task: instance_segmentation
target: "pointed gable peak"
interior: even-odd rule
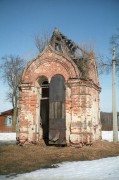
[[[54,29],[54,32],[59,32],[59,30],[56,26]]]
[[[68,55],[69,57],[74,58],[74,57],[76,58],[77,51],[81,51],[81,52],[85,53],[87,52],[83,52],[85,51],[76,44],[76,43],[60,32],[58,28],[56,27],[55,27],[51,38],[50,41],[50,45],[57,51],[61,53],[64,53]]]

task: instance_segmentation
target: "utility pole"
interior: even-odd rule
[[[113,117],[113,142],[118,142],[118,131],[117,122],[117,118],[116,103],[116,63],[115,52],[115,48],[113,48],[112,57],[112,69],[113,67],[112,76],[112,103]]]

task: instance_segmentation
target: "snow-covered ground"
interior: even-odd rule
[[[0,133],[0,141],[15,141],[16,139],[16,133]],[[102,139],[108,141],[112,141],[113,139],[113,132],[111,131],[102,131]],[[119,138],[119,131],[118,133],[118,140]]]
[[[15,141],[16,139],[16,133],[0,133],[0,141]]]
[[[109,142],[113,141],[113,131],[102,131],[102,140],[109,141]],[[119,138],[119,130],[118,132],[118,140]]]
[[[9,179],[16,180],[119,180],[119,155],[118,157],[104,158],[104,159],[89,161],[68,162],[65,162],[60,164],[59,163],[57,168],[45,169],[34,171],[30,173],[20,174],[16,176],[0,176],[0,180],[11,180]],[[10,133],[4,134],[4,133],[0,133],[0,142],[2,139],[2,141],[14,140],[17,138],[16,137],[15,133]],[[102,134],[102,139],[108,141],[112,141],[113,137],[113,135],[112,131],[103,131]],[[119,137],[119,132],[118,135]]]
[[[0,133],[0,145],[5,144],[15,144],[16,142],[16,133]]]
[[[89,161],[68,162],[65,162],[57,165],[60,167],[56,168],[46,169],[34,171],[30,173],[20,174],[14,177],[14,176],[7,177],[3,176],[0,176],[0,180],[10,180],[8,179],[17,180],[119,180],[119,155],[118,157],[104,158],[104,159]]]

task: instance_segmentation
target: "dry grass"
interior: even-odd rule
[[[70,161],[87,160],[91,160],[109,157],[115,156],[119,156],[119,143],[107,142],[97,142],[90,146],[84,146],[83,148],[65,147],[46,146],[42,144],[34,145],[19,146],[17,145],[5,145],[0,147],[0,174],[21,173],[28,172],[42,168],[53,167],[54,167],[53,164],[56,164],[65,161]]]

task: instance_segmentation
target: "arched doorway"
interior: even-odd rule
[[[63,76],[59,75],[56,75],[52,77],[49,87],[49,121],[49,144],[53,144],[64,145],[66,144],[66,130],[65,113],[65,81]]]
[[[45,78],[43,77],[40,81],[41,91],[40,106],[40,117],[41,121],[40,119],[40,124],[42,128],[43,132],[43,138],[45,143],[48,144],[49,140],[49,84],[47,78]]]

